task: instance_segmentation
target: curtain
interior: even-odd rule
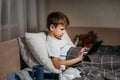
[[[45,1],[43,0],[0,0],[0,42],[8,40],[19,37],[20,36],[24,36],[24,33],[27,32],[37,32],[46,28],[45,26],[45,22],[43,22],[45,19],[44,15],[45,16],[46,16],[45,14]],[[44,10],[40,10],[43,9],[44,9]],[[42,21],[42,26],[41,24]],[[42,7],[41,5],[42,3]]]

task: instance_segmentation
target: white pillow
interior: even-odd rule
[[[18,40],[20,49],[20,53],[22,57],[23,61],[24,59],[25,64],[27,64],[27,66],[31,68],[35,65],[37,64],[37,62],[34,57],[29,50],[26,44],[25,37],[18,37]]]
[[[58,69],[55,68],[51,60],[48,56],[47,49],[46,50],[46,45],[45,40],[46,42],[46,36],[45,32],[41,32],[39,33],[25,33],[25,38],[27,45],[35,59],[36,59],[38,63],[44,65],[45,69],[51,72],[57,72],[58,74]],[[71,46],[75,47],[75,46],[68,35],[66,31],[63,37],[67,40],[68,40],[68,41],[71,45]]]
[[[41,33],[25,33],[25,36],[26,42],[33,56],[34,56],[38,63],[44,65],[44,68],[49,71],[51,72],[55,72],[58,73],[58,69],[55,68],[51,60],[52,59],[49,59],[46,48],[45,39],[46,41],[46,34],[43,32],[39,32]]]
[[[72,42],[70,37],[69,36],[65,30],[65,34],[63,36],[69,43],[72,47],[76,47],[74,43],[73,45],[73,42]]]

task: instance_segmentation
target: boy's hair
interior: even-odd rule
[[[57,11],[59,12],[53,12],[48,15],[47,20],[47,28],[50,29],[50,25],[53,24],[55,27],[59,24],[61,24],[65,26],[66,28],[69,24],[69,21],[67,17],[64,13]]]

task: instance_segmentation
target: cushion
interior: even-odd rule
[[[22,57],[23,60],[27,66],[31,68],[35,65],[37,64],[37,62],[32,54],[29,49],[26,43],[25,38],[26,37],[18,37],[18,40],[20,49],[20,53]]]
[[[13,39],[11,40],[5,41],[0,43],[0,80],[5,80],[5,78],[9,72],[12,72],[20,70],[20,61],[19,48],[18,44],[17,39]]]
[[[65,34],[63,36],[69,43],[72,47],[75,47],[75,43],[74,45],[71,39],[65,30]]]
[[[46,39],[46,34],[43,32],[39,32],[41,33],[25,33],[25,38],[27,45],[35,59],[37,60],[38,64],[44,65],[44,68],[49,71],[52,72],[59,72],[57,71],[59,70],[54,67],[52,62],[51,59],[49,59],[47,52],[45,41]]]
[[[47,32],[45,30],[44,32],[36,33],[25,33],[25,36],[24,37],[20,37],[18,38],[20,47],[21,55],[24,61],[28,66],[32,68],[34,65],[39,64],[40,64],[44,65],[45,69],[51,72],[58,72],[58,71],[53,65],[51,61],[52,60],[48,58],[48,56],[45,43],[46,37]],[[68,40],[68,41],[71,45],[72,46],[76,47],[75,46],[71,40],[68,34],[67,33],[66,31],[63,37],[67,40]]]

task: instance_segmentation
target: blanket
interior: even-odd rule
[[[99,51],[87,56],[90,60],[91,61],[85,60],[84,60],[75,64],[71,66],[68,67],[74,67],[82,71],[84,75],[84,80],[120,80],[120,46],[108,46],[102,45],[99,49]],[[81,48],[71,48],[68,52],[66,59],[68,60],[76,57],[79,55],[79,52]]]

